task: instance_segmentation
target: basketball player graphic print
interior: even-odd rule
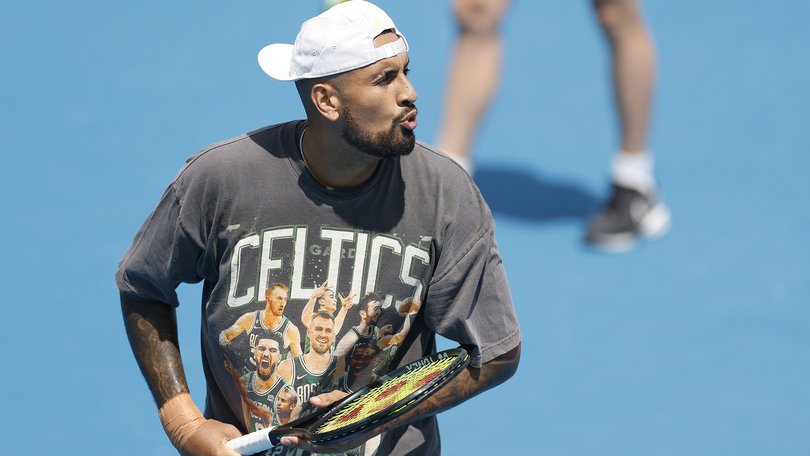
[[[247,349],[252,350],[257,346],[257,341],[262,337],[273,335],[283,341],[282,348],[282,358],[286,358],[288,355],[297,356],[301,354],[300,341],[300,332],[294,323],[284,315],[288,300],[289,287],[281,283],[275,283],[266,289],[265,296],[265,308],[244,314],[231,326],[221,332],[219,338],[220,345],[224,348],[231,344],[238,337],[244,334],[247,338]],[[253,363],[253,358],[248,357],[248,362]]]
[[[241,407],[245,422],[250,431],[287,423],[318,410],[309,400],[314,396],[336,390],[351,392],[384,375],[395,365],[398,348],[404,341],[420,308],[421,299],[426,289],[423,277],[430,269],[429,246],[421,247],[424,235],[409,237],[417,241],[326,227],[314,230],[302,227],[291,229],[281,227],[264,229],[261,236],[247,235],[237,243],[231,258],[231,304],[218,317],[226,323],[217,334],[225,358],[223,363],[240,393]]]
[[[280,395],[285,389],[291,389],[285,379],[279,375],[277,368],[280,360],[280,344],[278,339],[267,337],[263,337],[258,340],[253,350],[253,355],[256,369],[241,376],[230,364],[225,364],[234,380],[238,385],[238,390],[242,398],[244,419],[251,431],[264,429],[270,426],[276,426],[280,424],[278,417]],[[285,402],[297,404],[298,400],[287,397]],[[292,414],[292,409],[282,411],[288,415]]]
[[[419,308],[418,300],[409,298],[399,305],[400,309],[409,309],[405,314],[401,329],[394,335],[392,323],[377,327],[382,311],[381,297],[376,293],[370,293],[362,298],[358,306],[359,311],[360,323],[352,328],[342,337],[335,350],[339,358],[338,371],[342,373],[341,387],[346,391],[353,391],[375,380],[380,374],[385,372],[398,347],[402,343],[410,328],[412,319]],[[415,309],[412,313],[410,309]]]
[[[336,381],[337,357],[333,354],[332,350],[335,333],[334,329],[335,323],[333,317],[328,312],[318,312],[312,316],[307,332],[307,337],[311,342],[306,352],[302,355],[282,361],[279,367],[279,372],[289,383],[293,385],[296,393],[301,402],[301,411],[302,415],[313,412],[316,408],[309,403],[310,397],[336,389]]]

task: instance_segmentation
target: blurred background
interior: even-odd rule
[[[605,45],[587,1],[514,1],[503,28],[506,53],[501,87],[475,142],[476,178],[495,216],[500,244],[524,334],[522,365],[514,380],[440,416],[445,454],[652,455],[810,455],[810,208],[806,183],[810,170],[810,3],[799,0],[748,1],[645,2],[646,18],[658,45],[659,75],[650,143],[663,193],[675,221],[670,236],[622,255],[601,254],[582,245],[585,220],[607,194],[607,169],[617,138]],[[2,359],[0,425],[6,454],[80,454],[173,455],[125,337],[113,275],[136,231],[185,160],[205,145],[267,125],[304,116],[293,86],[267,78],[256,65],[256,51],[270,42],[292,42],[302,21],[321,12],[321,0],[133,3],[5,0],[0,17],[0,194],[2,225],[0,352]],[[448,61],[456,30],[449,2],[432,0],[378,0],[410,40],[412,82],[419,92],[420,124],[416,136],[430,144],[436,139]],[[198,350],[199,286],[181,288],[181,343],[193,397],[202,404],[205,391]]]

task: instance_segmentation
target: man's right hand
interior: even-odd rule
[[[188,393],[184,393],[174,397],[162,405],[158,413],[164,429],[169,439],[182,456],[238,456],[238,454],[225,445],[227,441],[241,436],[239,430],[232,425],[205,418],[197,407]]]
[[[292,436],[285,436],[281,438],[280,444],[284,446],[297,447],[311,452],[334,453],[342,453],[361,444],[365,439],[358,442],[348,444],[343,448],[337,448],[315,447],[307,440],[302,437]],[[340,390],[333,390],[333,391],[310,397],[309,403],[317,407],[323,409],[348,396],[348,393]]]
[[[177,448],[181,455],[186,456],[239,456],[239,454],[226,446],[226,442],[239,437],[242,435],[238,429],[232,425],[208,419],[190,435],[184,442],[181,448]]]

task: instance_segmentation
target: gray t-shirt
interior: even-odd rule
[[[176,288],[181,282],[194,283],[204,280],[202,332],[203,362],[208,386],[205,416],[234,424],[243,431],[253,431],[247,424],[237,375],[277,368],[300,353],[290,351],[318,348],[302,343],[309,333],[301,314],[310,297],[327,287],[336,298],[324,309],[340,323],[332,335],[336,342],[360,322],[359,299],[371,292],[378,294],[381,307],[373,326],[388,329],[389,334],[401,332],[406,318],[414,318],[406,336],[396,344],[357,359],[368,363],[368,372],[387,372],[435,351],[435,333],[456,341],[471,351],[473,365],[478,366],[516,347],[521,337],[503,266],[494,237],[494,220],[473,181],[452,160],[420,143],[410,155],[382,160],[371,180],[356,189],[336,190],[322,187],[305,168],[297,145],[306,121],[296,121],[267,127],[209,147],[189,159],[135,237],[134,243],[122,259],[115,281],[122,292],[177,306]],[[413,454],[438,454],[440,447],[436,419],[432,417],[413,425],[395,430],[368,442],[359,454]],[[280,352],[273,357],[255,348],[262,338],[275,339]],[[278,447],[267,454],[298,454]],[[335,377],[322,380],[340,386],[340,371]]]

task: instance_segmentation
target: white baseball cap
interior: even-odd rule
[[[336,74],[370,65],[378,61],[408,51],[408,45],[403,35],[397,30],[393,21],[384,11],[372,3],[362,0],[351,0],[336,5],[317,16],[304,22],[294,44],[272,44],[265,47],[258,53],[258,62],[263,71],[273,78],[280,80],[294,80],[314,78]],[[374,47],[374,38],[390,28],[400,37],[397,41],[378,47]]]

